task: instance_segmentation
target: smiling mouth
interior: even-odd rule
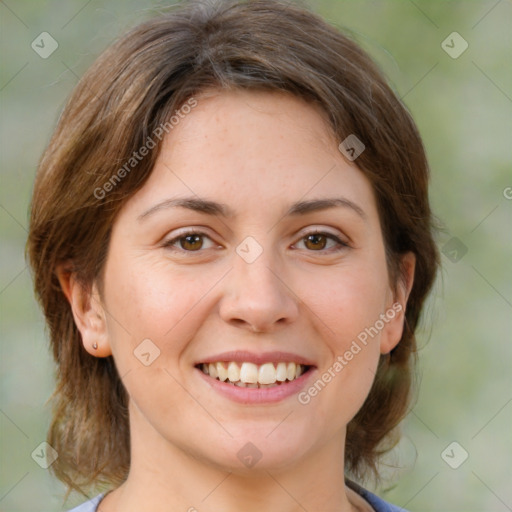
[[[240,387],[249,388],[267,388],[279,386],[297,379],[312,367],[292,362],[283,362],[275,363],[269,362],[259,365],[249,362],[244,362],[240,363],[232,361],[230,362],[218,362],[197,364],[199,365],[195,366],[205,374],[212,378],[225,383]]]

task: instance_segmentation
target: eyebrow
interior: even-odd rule
[[[327,198],[323,199],[317,199],[306,201],[301,201],[293,204],[285,215],[303,215],[311,212],[320,211],[331,208],[338,207],[342,207],[351,209],[363,219],[366,220],[367,216],[361,207],[346,198]]]
[[[235,213],[230,207],[225,204],[195,197],[183,197],[185,198],[169,199],[165,200],[148,209],[138,216],[138,220],[140,221],[161,210],[176,207],[184,208],[209,215],[227,218],[235,217]],[[363,220],[367,220],[367,215],[362,208],[353,202],[345,198],[323,198],[293,203],[284,216],[296,216],[324,210],[336,207],[342,207],[351,209],[360,216]]]
[[[192,197],[184,197],[186,198],[169,199],[161,202],[150,208],[137,217],[139,221],[163,209],[179,207],[188,209],[213,216],[234,217],[234,213],[227,205],[213,201]]]

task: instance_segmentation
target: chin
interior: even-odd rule
[[[306,456],[307,452],[313,448],[312,435],[302,435],[301,429],[295,424],[290,424],[285,426],[286,420],[280,424],[276,422],[265,422],[264,426],[249,426],[246,419],[245,424],[238,429],[226,427],[233,437],[223,436],[204,448],[203,457],[208,460],[210,464],[231,472],[243,474],[255,474],[262,471],[280,471],[297,465],[298,460]]]

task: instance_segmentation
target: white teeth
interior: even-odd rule
[[[276,376],[276,380],[282,382],[284,382],[287,378],[287,367],[286,363],[282,362],[279,362],[277,366]]]
[[[221,362],[219,362],[215,364],[218,376],[217,378],[221,381],[224,381],[228,380],[228,372],[227,370]]]
[[[233,362],[229,362],[227,371],[228,375],[228,379],[232,382],[235,382],[240,380],[240,369],[237,363]]]
[[[292,380],[294,380],[296,373],[296,365],[293,363],[288,363],[287,366],[287,379],[291,381]]]
[[[209,366],[209,375],[213,378],[217,378],[218,376],[217,366],[214,364],[211,363],[207,366]]]
[[[248,362],[244,362],[241,366],[240,373],[240,380],[245,383],[258,383],[258,369],[257,365]]]
[[[266,363],[261,365],[259,369],[258,376],[258,382],[261,384],[272,384],[276,382],[276,369],[272,363]]]
[[[293,362],[265,363],[259,366],[250,362],[239,363],[232,361],[228,362],[205,363],[200,365],[201,370],[212,378],[231,383],[240,387],[258,388],[274,387],[272,386],[280,385],[286,381],[291,381],[301,376],[305,370],[304,366]]]

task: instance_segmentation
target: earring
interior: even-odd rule
[[[95,341],[93,344],[93,349],[96,350],[98,349],[98,345]]]

